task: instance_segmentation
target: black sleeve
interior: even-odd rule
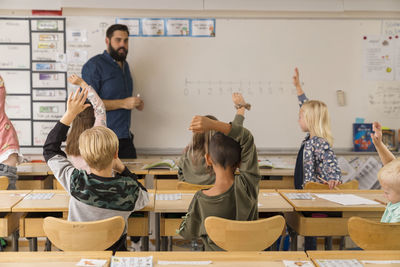
[[[54,127],[49,133],[43,147],[43,155],[45,159],[46,162],[53,157],[57,155],[59,155],[66,158],[67,157],[65,153],[61,150],[61,143],[66,140],[67,135],[69,128],[69,126],[67,126],[59,121],[58,121]]]
[[[130,171],[125,165],[125,168],[123,172],[119,174],[122,176],[126,176],[130,177],[134,180],[136,181],[140,188],[146,191],[147,193],[147,190],[141,183],[137,181],[138,178],[136,174],[130,172]]]

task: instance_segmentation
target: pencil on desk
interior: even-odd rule
[[[316,176],[318,179],[324,183],[329,183],[327,181],[317,176]],[[341,190],[339,188],[335,186],[333,189],[337,190]]]
[[[378,199],[375,199],[373,200],[381,204],[386,206],[388,204],[386,203],[385,202]]]

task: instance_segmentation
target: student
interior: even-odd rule
[[[380,123],[378,122],[374,122],[373,125],[373,132],[371,135],[372,140],[378,153],[383,165],[385,165],[389,163],[395,159],[395,157],[392,153],[386,146],[383,142],[382,139],[382,128]]]
[[[194,184],[206,185],[210,185],[215,183],[215,175],[210,167],[206,164],[204,156],[205,156],[205,146],[209,143],[211,136],[216,132],[210,131],[200,133],[194,133],[192,138],[192,142],[186,147],[177,164],[178,168],[178,180]],[[213,120],[217,120],[217,118],[211,115],[206,115],[206,117]]]
[[[258,219],[258,193],[260,177],[259,173],[257,155],[253,137],[251,133],[236,122],[230,124],[214,120],[201,116],[195,116],[192,121],[189,129],[195,133],[200,133],[212,130],[217,132],[211,138],[205,157],[207,165],[212,166],[216,176],[215,185],[211,188],[207,190],[200,190],[194,196],[187,213],[178,231],[181,236],[189,240],[201,238],[206,250],[221,250],[208,236],[205,230],[204,221],[208,216],[216,216],[228,219],[239,220],[254,220]],[[245,112],[243,105],[239,105],[236,116],[243,117]],[[239,167],[240,172],[239,176],[234,174],[237,167]],[[234,98],[242,99],[241,94],[234,94]],[[244,103],[243,99],[240,103]]]
[[[341,183],[341,171],[338,165],[336,156],[332,150],[333,138],[331,134],[329,113],[327,107],[323,102],[315,100],[308,100],[300,84],[299,73],[296,67],[293,81],[296,88],[300,106],[299,117],[299,124],[302,131],[308,133],[302,144],[297,156],[294,178],[296,189],[302,189],[306,182],[317,182],[321,183],[323,181],[328,184],[330,189],[332,189]]]
[[[378,178],[385,195],[389,202],[386,207],[385,211],[381,219],[381,222],[386,223],[396,223],[400,222],[400,159],[396,159],[384,165],[378,173]]]
[[[95,126],[103,126],[107,127],[106,120],[106,112],[105,107],[102,101],[94,89],[90,86],[81,78],[74,74],[67,78],[69,82],[82,88],[86,88],[88,91],[88,99],[91,105],[83,111],[77,115],[75,119],[73,120],[71,128],[66,141],[66,152],[70,161],[71,161],[75,168],[83,170],[90,174],[90,169],[86,162],[82,158],[80,154],[79,149],[78,143],[79,137],[84,130],[91,128]]]
[[[184,151],[178,162],[178,180],[194,184],[207,185],[211,185],[215,183],[215,174],[213,171],[211,166],[207,166],[205,161],[206,147],[208,146],[211,136],[216,132],[212,131],[209,131],[201,133],[193,133],[192,143],[187,146]],[[243,97],[236,97],[235,93],[233,96],[234,105],[246,104],[244,102]],[[243,116],[235,116],[234,122],[242,127],[244,118]],[[206,115],[206,117],[213,120],[217,120],[217,118],[211,115]],[[243,103],[239,103],[239,101],[243,101]]]
[[[67,101],[67,110],[61,119],[50,132],[44,145],[43,155],[48,165],[56,178],[70,195],[68,221],[91,221],[100,220],[116,216],[122,216],[126,223],[130,214],[134,211],[142,209],[149,201],[147,190],[137,181],[137,176],[129,171],[118,158],[118,139],[113,131],[103,126],[97,126],[86,130],[79,136],[79,149],[82,157],[90,167],[91,174],[75,168],[60,148],[61,144],[65,139],[70,125],[77,115],[91,104],[84,104],[88,94],[88,90],[84,88],[81,92],[78,88],[75,94],[71,93]],[[115,251],[126,250],[126,230],[120,239],[109,249]],[[112,174],[113,170],[117,173],[113,178]]]
[[[16,165],[22,162],[23,157],[20,151],[18,139],[15,129],[13,125],[7,116],[5,110],[5,103],[6,91],[3,78],[0,75],[0,176],[7,176],[9,180],[9,184],[7,189],[12,190],[16,190],[16,182],[18,178]]]

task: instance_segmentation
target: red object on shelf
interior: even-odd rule
[[[32,15],[45,16],[62,16],[62,9],[60,10],[32,10]]]

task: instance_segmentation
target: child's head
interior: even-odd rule
[[[79,150],[82,157],[86,162],[91,169],[99,170],[103,170],[110,166],[115,158],[117,157],[118,151],[119,142],[117,136],[113,131],[108,128],[101,126],[97,126],[86,130],[80,135],[79,140]]]
[[[220,132],[216,132],[211,138],[208,148],[208,153],[206,156],[210,157],[213,165],[213,167],[221,167],[225,169],[230,169],[233,173],[239,165],[241,161],[241,148],[238,142]]]
[[[197,163],[203,158],[207,151],[208,145],[211,137],[214,133],[214,131],[206,131],[208,132],[200,133],[194,133],[192,139],[192,143],[190,147],[193,153],[193,160],[196,164]],[[217,118],[211,115],[207,115],[204,117],[217,121]]]
[[[320,101],[315,100],[311,100],[304,103],[301,108],[299,114],[299,124],[301,128],[305,132],[309,132],[311,135],[321,137],[327,140],[330,145],[333,146],[333,138],[331,132],[330,122],[330,118],[328,110],[326,104]]]
[[[76,116],[76,117],[73,121],[70,131],[67,137],[66,144],[66,153],[69,155],[78,156],[80,155],[78,142],[79,138],[83,131],[92,127],[93,127],[95,120],[94,111],[92,106],[90,106]]]
[[[400,202],[400,159],[395,159],[389,163],[384,166],[378,173],[378,178],[382,188],[384,192],[385,197],[392,203],[394,204],[395,203]]]

